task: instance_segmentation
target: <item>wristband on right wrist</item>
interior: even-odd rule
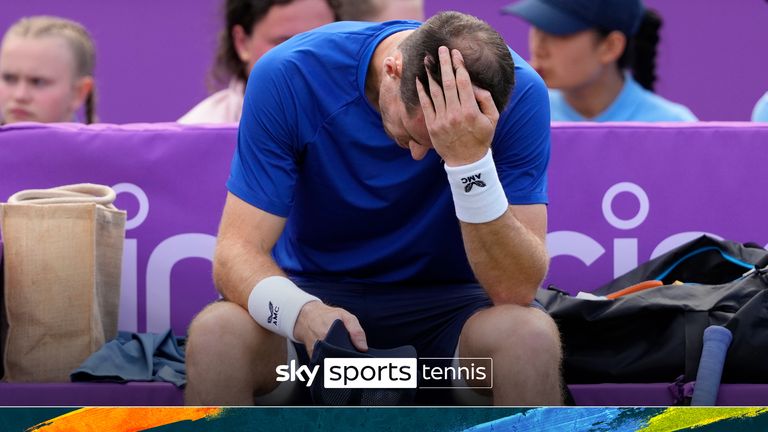
[[[282,276],[271,276],[260,280],[252,290],[248,299],[248,310],[250,314],[257,323],[266,329],[289,339],[294,342],[298,342],[294,336],[295,323],[302,308],[306,303],[320,299],[302,290],[289,279]]]

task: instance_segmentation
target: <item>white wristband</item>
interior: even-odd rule
[[[320,299],[305,292],[287,278],[282,276],[271,276],[260,280],[252,290],[248,299],[248,310],[250,314],[257,323],[268,330],[285,337],[297,343],[293,333],[296,321],[302,308],[306,303]]]
[[[507,209],[509,204],[499,179],[490,148],[487,153],[482,159],[467,165],[452,167],[444,166],[450,185],[457,216],[459,220],[470,223],[485,223],[499,218]]]

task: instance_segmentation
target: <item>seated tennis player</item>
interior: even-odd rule
[[[188,337],[186,402],[195,405],[246,405],[277,388],[276,368],[287,363],[288,344],[308,355],[336,319],[342,320],[357,350],[413,345],[419,357],[493,357],[493,374],[479,384],[492,385],[492,402],[499,405],[548,405],[561,403],[560,346],[557,328],[550,317],[531,303],[546,272],[547,170],[550,147],[549,101],[543,81],[488,24],[468,15],[446,11],[422,23],[407,20],[383,23],[339,22],[296,36],[267,53],[255,66],[248,81],[237,147],[227,185],[229,191],[221,222],[214,263],[214,280],[224,299],[208,306],[193,320]]]

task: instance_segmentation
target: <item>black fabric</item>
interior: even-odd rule
[[[768,383],[768,285],[768,277],[764,269],[741,276],[757,263],[767,259],[768,253],[763,249],[747,247],[731,242],[702,237],[644,264],[594,292],[603,295],[667,274],[661,279],[666,285],[623,296],[615,300],[588,300],[576,298],[555,290],[540,290],[537,297],[560,327],[564,350],[564,376],[567,383],[613,383],[672,382],[682,374],[687,382],[695,379],[701,352],[703,330],[711,324],[723,325],[733,332],[734,339],[728,354],[723,375],[723,383]],[[675,281],[682,281],[683,285],[671,285]]]
[[[594,294],[603,295],[615,292],[645,280],[658,279],[665,284],[671,284],[678,280],[685,283],[718,284],[724,284],[735,280],[761,260],[768,257],[768,252],[751,244],[747,245],[729,241],[722,241],[706,236],[702,236],[694,240],[645,263],[594,291]],[[734,260],[741,261],[747,265],[736,264]]]
[[[367,352],[360,352],[355,348],[347,331],[342,321],[336,320],[332,325],[324,339],[315,342],[310,367],[319,366],[317,376],[310,389],[313,402],[318,405],[388,406],[407,405],[412,404],[416,393],[416,389],[384,389],[324,388],[324,359],[329,358],[417,358],[417,353],[413,346],[407,345],[389,349],[381,349],[369,348]]]

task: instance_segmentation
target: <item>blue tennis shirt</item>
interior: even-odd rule
[[[277,264],[290,275],[323,280],[381,283],[467,283],[475,280],[466,257],[445,172],[437,154],[433,150],[421,161],[413,161],[408,150],[398,147],[384,132],[381,117],[365,96],[365,80],[372,55],[379,42],[394,33],[417,28],[421,23],[410,21],[392,21],[383,23],[338,22],[298,35],[271,50],[257,62],[248,80],[237,145],[227,185],[230,192],[259,209],[287,219],[285,229],[272,251]],[[509,105],[501,117],[492,144],[495,163],[510,204],[547,204],[547,169],[550,147],[549,111],[546,88],[538,75],[515,53],[516,86]]]
[[[696,117],[687,107],[670,101],[644,88],[632,78],[630,74],[625,74],[625,83],[619,94],[609,107],[594,118],[589,119],[584,117],[569,105],[561,91],[557,90],[549,90],[551,109],[552,121],[572,121],[577,122],[584,121],[607,122],[627,121],[650,122],[688,122],[697,121]]]

